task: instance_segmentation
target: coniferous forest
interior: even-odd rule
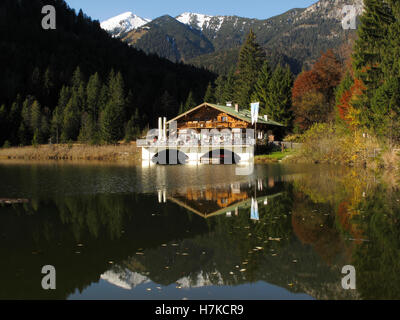
[[[400,143],[399,52],[399,35],[400,7],[397,1],[364,0],[365,10],[360,20],[356,37],[339,47],[322,53],[312,66],[295,77],[287,64],[270,61],[271,52],[266,52],[257,42],[255,34],[251,29],[238,54],[236,66],[226,73],[217,74],[182,63],[173,63],[157,56],[144,53],[109,35],[101,29],[98,21],[93,21],[81,11],[77,13],[68,7],[63,0],[44,1],[40,0],[3,0],[0,5],[0,65],[2,72],[0,79],[0,146],[36,145],[46,143],[65,143],[77,141],[90,144],[113,143],[121,140],[130,141],[141,135],[149,127],[154,127],[158,116],[173,117],[205,101],[222,104],[231,101],[246,109],[251,102],[260,101],[260,112],[285,125],[286,140],[303,142],[305,156],[318,162],[322,159],[350,163],[368,158],[367,154],[383,147],[392,149]],[[57,30],[44,30],[41,26],[42,15],[41,8],[46,4],[54,5],[57,12]]]
[[[77,13],[68,7],[64,0],[2,0],[0,6],[0,145],[21,145],[47,143],[78,141],[94,143],[104,142],[111,143],[124,138],[131,139],[138,135],[147,125],[154,126],[158,116],[172,116],[178,113],[180,104],[185,102],[190,91],[196,103],[202,101],[208,82],[215,80],[215,75],[209,71],[182,64],[176,64],[153,55],[148,55],[112,38],[101,29],[98,21],[93,21],[81,11]],[[41,12],[44,5],[53,5],[56,10],[56,30],[43,30],[41,23],[44,16]]]

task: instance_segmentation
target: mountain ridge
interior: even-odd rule
[[[338,48],[354,34],[354,30],[344,30],[341,21],[344,16],[342,12],[343,7],[350,4],[354,5],[356,18],[362,13],[363,0],[321,0],[306,8],[293,8],[283,13],[264,20],[234,16],[212,16],[199,13],[185,12],[173,18],[161,28],[154,30],[152,23],[160,18],[155,19],[148,23],[123,33],[119,37],[130,45],[138,48],[148,53],[155,53],[172,61],[180,61],[209,69],[218,73],[225,72],[234,66],[238,59],[232,59],[233,52],[238,53],[239,49],[250,30],[254,31],[260,44],[265,50],[272,60],[283,63],[289,61],[293,72],[297,73],[305,67],[310,66],[320,54],[330,48]],[[196,34],[197,40],[191,38],[185,42],[185,34]],[[171,24],[176,24],[174,20],[182,24],[179,28],[174,28]],[[223,57],[227,55],[231,57],[226,62]],[[195,47],[200,44],[204,47]]]

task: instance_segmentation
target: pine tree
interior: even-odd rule
[[[251,101],[251,97],[253,93],[255,84],[258,78],[259,72],[263,64],[265,58],[265,54],[261,47],[256,41],[256,37],[253,31],[250,30],[245,42],[241,49],[239,57],[238,68],[237,89],[236,87],[237,93],[235,99],[241,107],[248,107]]]
[[[260,113],[263,114],[270,114],[266,109],[266,104],[269,94],[268,88],[271,78],[272,74],[268,61],[265,61],[259,75],[254,87],[254,91],[252,95],[252,101],[255,102],[260,102]]]
[[[178,104],[177,102],[171,94],[167,91],[165,91],[163,95],[158,99],[156,100],[155,107],[156,115],[161,117],[165,117],[169,118],[174,116],[178,110]]]
[[[50,110],[46,107],[42,110],[41,122],[40,127],[40,143],[47,143],[51,137],[51,131],[50,124],[51,114]]]
[[[71,83],[72,89],[73,91],[77,91],[82,84],[84,84],[84,77],[81,71],[79,65],[75,70],[71,79]]]
[[[194,100],[193,93],[194,92],[190,91],[184,106],[184,112],[185,112],[195,107],[196,105],[196,101]]]
[[[31,108],[31,121],[30,125],[33,132],[35,132],[37,129],[40,135],[41,118],[42,116],[40,103],[36,100],[32,103]]]
[[[109,87],[104,83],[103,83],[100,94],[99,99],[99,113],[104,110],[107,104],[109,97]]]
[[[125,141],[128,142],[132,141],[140,135],[140,130],[135,120],[135,116],[133,116],[127,123],[125,127]]]
[[[292,128],[292,119],[293,121],[292,107],[291,92],[293,84],[293,76],[288,65],[284,68],[279,64],[273,73],[269,82],[267,91],[268,95],[266,96],[265,107],[265,111],[272,119],[281,123],[289,130]]]
[[[98,73],[96,73],[90,77],[87,86],[86,90],[87,102],[87,111],[90,116],[91,116],[92,120],[97,120],[98,118],[99,112],[102,83],[101,82]]]
[[[214,90],[212,86],[211,82],[210,82],[207,87],[205,95],[203,100],[204,102],[215,103]]]
[[[82,115],[81,120],[81,126],[78,138],[79,141],[85,143],[96,143],[96,135],[97,129],[96,131],[95,123],[90,115],[86,112],[85,111]]]
[[[224,84],[223,93],[223,106],[227,101],[235,102],[235,87],[236,81],[235,72],[232,68],[232,70],[230,70],[227,76],[226,80]]]
[[[18,136],[20,144],[21,145],[28,145],[30,140],[29,141],[30,134],[27,127],[26,126],[22,120],[18,130]]]
[[[225,104],[226,101],[224,101],[224,94],[226,78],[224,75],[219,75],[217,79],[215,81],[215,94],[214,92],[216,103],[219,104]]]
[[[185,111],[184,105],[185,104],[181,103],[179,108],[178,115],[179,115],[185,112],[184,109]]]
[[[29,96],[24,100],[22,108],[21,113],[22,120],[26,129],[29,130],[31,127],[31,106],[33,103],[35,99],[33,96]]]
[[[400,141],[399,130],[400,114],[399,87],[400,67],[398,63],[400,56],[400,41],[398,36],[400,29],[400,4],[396,1],[383,2],[378,0],[365,0],[365,11],[361,19],[361,25],[358,32],[358,39],[355,46],[353,57],[356,81],[361,81],[364,89],[357,99],[352,99],[353,106],[358,109],[362,125],[372,129],[380,137],[386,140],[390,145]]]
[[[354,65],[356,73],[355,76],[363,81],[364,85],[373,89],[379,84],[379,81],[382,77],[381,63],[382,61],[382,48],[385,44],[385,40],[390,24],[393,23],[394,19],[391,9],[386,2],[378,0],[364,0],[364,13],[361,17],[361,24],[358,31],[358,38],[355,44],[353,57]]]
[[[76,141],[79,134],[80,128],[81,113],[78,106],[79,106],[77,94],[73,93],[63,112],[63,120],[62,127],[61,140],[65,143],[71,141]]]
[[[67,87],[63,86],[60,92],[58,103],[54,111],[53,110],[53,114],[51,122],[51,132],[52,140],[56,142],[58,144],[60,141],[62,130],[64,119],[64,111],[71,97],[71,91],[69,87]]]
[[[109,83],[109,87],[108,91],[109,95],[109,99],[105,108],[102,113],[101,118],[101,124],[102,138],[104,142],[109,143],[114,143],[121,139],[123,134],[124,115],[125,107],[126,100],[124,94],[124,85],[121,73],[116,74],[112,71],[110,74]]]

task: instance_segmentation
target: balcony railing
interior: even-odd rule
[[[217,129],[226,128],[239,128],[243,129],[247,127],[247,125],[244,121],[243,123],[239,122],[231,122],[211,121],[201,121],[197,122],[188,122],[182,125],[180,129],[186,129],[184,128],[191,129],[208,129],[219,128]]]
[[[255,145],[256,141],[252,138],[224,139],[225,140],[219,139],[205,139],[201,140],[197,139],[184,140],[179,138],[174,140],[155,140],[145,139],[137,140],[137,146],[140,147],[212,147],[219,146],[217,147],[236,146],[251,146]]]

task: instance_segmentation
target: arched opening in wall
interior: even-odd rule
[[[178,150],[170,149],[168,150],[164,150],[159,152],[153,156],[152,161],[153,163],[161,165],[175,165],[186,164],[189,158],[186,154]]]
[[[203,155],[200,159],[202,163],[223,164],[236,164],[240,162],[241,158],[239,155],[234,152],[230,150],[224,149],[217,149],[209,152]]]

